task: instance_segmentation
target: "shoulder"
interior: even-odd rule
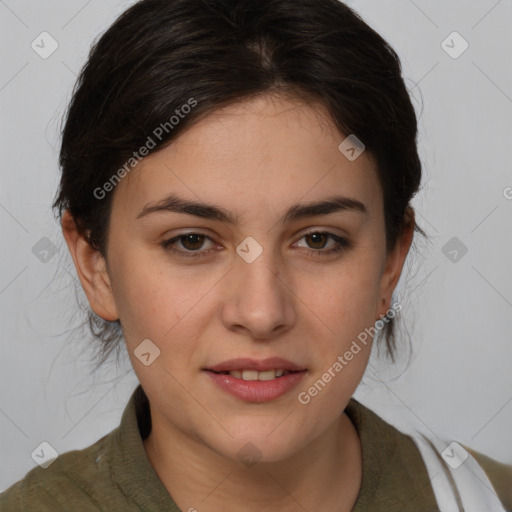
[[[362,442],[363,452],[363,469],[365,462],[371,469],[371,490],[366,492],[374,499],[378,497],[379,507],[383,503],[389,503],[394,506],[394,500],[413,506],[415,510],[438,510],[438,503],[451,503],[454,507],[457,501],[464,503],[469,507],[476,502],[483,505],[477,510],[500,510],[497,499],[506,511],[512,512],[512,466],[498,462],[465,446],[463,447],[472,457],[460,467],[451,465],[445,455],[447,447],[452,443],[438,439],[428,439],[416,432],[402,432],[389,424],[378,415],[355,400],[351,400],[346,412],[356,426]],[[410,495],[414,497],[408,501]],[[493,504],[494,508],[487,504]]]
[[[467,447],[464,448],[473,456],[485,472],[506,510],[512,512],[512,466],[501,463],[485,455],[475,451]]]
[[[145,396],[140,385],[132,395],[125,409],[119,426],[92,445],[84,449],[66,452],[59,456],[45,469],[38,467],[32,470],[20,481],[16,483],[0,495],[0,512],[62,512],[77,511],[92,512],[111,510],[121,510],[125,512],[168,510],[178,510],[169,494],[152,467],[145,452],[141,435],[150,430],[149,402],[143,400]]]
[[[88,448],[67,452],[59,456],[45,469],[38,467],[29,472],[23,479],[12,486],[0,495],[0,512],[66,512],[79,510],[85,512],[119,510],[124,512],[169,510],[178,511],[178,509],[147,458],[143,443],[144,436],[151,428],[149,404],[141,387],[137,387],[125,408],[119,427],[115,429]]]
[[[50,466],[45,469],[38,467],[33,469],[21,480],[13,485],[0,495],[0,511],[11,512],[23,511],[56,512],[73,510],[94,511],[103,510],[106,487],[112,485],[111,480],[109,466],[106,460],[110,443],[115,438],[118,428],[86,449],[67,452],[57,457]]]
[[[414,510],[418,512],[430,512],[437,509],[436,500],[431,484],[431,480],[420,454],[412,439],[389,424],[370,409],[366,407],[355,399],[351,399],[345,411],[355,426],[361,440],[363,463],[363,474],[362,485],[355,512],[366,510],[380,510],[384,511],[403,510]]]

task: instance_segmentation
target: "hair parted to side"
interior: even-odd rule
[[[175,140],[183,130],[218,108],[265,93],[276,93],[318,102],[325,107],[342,135],[354,134],[364,143],[368,154],[374,158],[383,192],[387,247],[392,248],[402,230],[411,223],[409,202],[420,187],[421,165],[416,146],[417,124],[415,112],[402,77],[399,57],[389,44],[351,9],[338,0],[141,0],[125,11],[94,45],[77,81],[64,124],[60,154],[61,182],[54,204],[59,216],[68,209],[82,233],[102,255],[106,258],[109,221],[113,192],[98,194],[120,168],[124,168],[137,149],[147,145],[148,137],[161,127],[149,153],[157,151]],[[89,323],[95,336],[103,342],[103,362],[123,337],[119,322],[106,322],[89,311]],[[382,331],[389,353],[393,359],[395,345],[394,322],[390,319]],[[171,127],[169,121],[193,98],[194,106]]]

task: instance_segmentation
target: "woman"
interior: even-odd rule
[[[47,469],[37,468],[0,496],[1,510],[198,510],[363,511],[504,510],[511,507],[510,485],[512,469],[454,444],[447,455],[461,463],[453,471],[427,440],[405,436],[351,398],[363,375],[373,343],[384,341],[393,355],[393,319],[402,306],[392,297],[417,227],[410,203],[421,182],[421,166],[416,149],[417,120],[401,76],[400,61],[390,46],[345,5],[335,0],[142,0],[125,12],[95,45],[79,79],[64,127],[60,159],[63,177],[55,204],[61,215],[63,232],[92,311],[91,320],[109,352],[122,335],[140,384],[126,408],[120,427],[87,449],[60,455]]]

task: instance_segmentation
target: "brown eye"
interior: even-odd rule
[[[205,242],[210,242],[213,246],[213,240],[205,234],[192,232],[179,235],[171,239],[162,241],[160,245],[167,251],[171,251],[180,256],[189,257],[194,257],[211,256],[212,251],[204,248]]]
[[[307,254],[313,256],[328,255],[340,252],[346,249],[350,248],[350,243],[346,239],[329,232],[324,232],[314,231],[304,235],[300,240],[305,240],[307,246],[300,246],[308,249]],[[330,248],[325,248],[330,239],[334,242]]]
[[[190,250],[197,250],[201,248],[204,243],[205,236],[200,234],[188,234],[180,237],[181,243],[185,249]]]
[[[317,249],[322,249],[325,245],[327,242],[329,238],[326,234],[327,233],[311,233],[307,235],[305,235],[305,239],[312,240],[312,243],[308,241],[308,245],[312,248]]]

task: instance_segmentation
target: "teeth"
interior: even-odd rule
[[[291,372],[281,369],[273,369],[259,372],[255,370],[234,370],[227,372],[230,376],[241,379],[248,381],[254,381],[258,380],[263,381],[268,381],[287,374]]]
[[[274,370],[268,370],[266,371],[258,372],[258,380],[264,381],[276,379],[276,371]]]
[[[258,376],[259,372],[255,370],[243,370],[242,373],[242,379],[247,381],[251,380],[250,381],[258,380]]]

